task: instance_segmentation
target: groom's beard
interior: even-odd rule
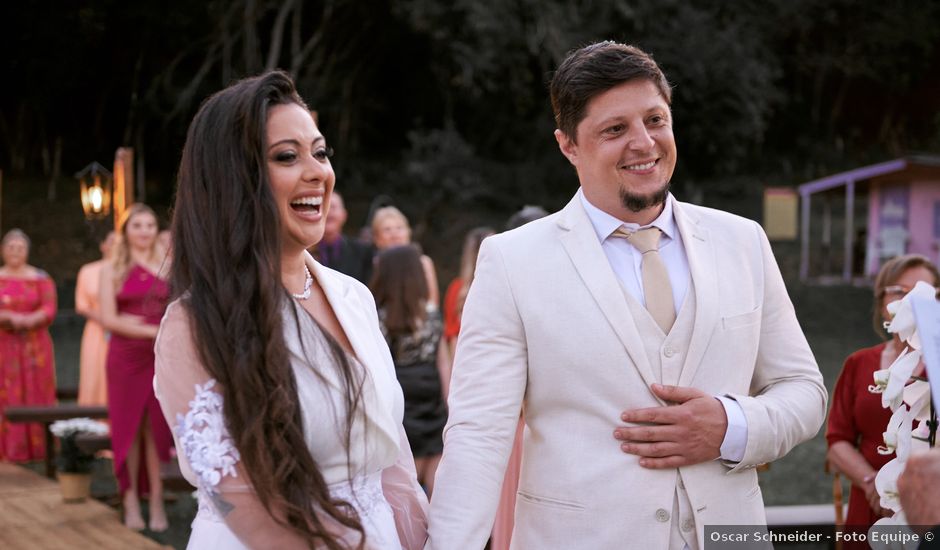
[[[667,181],[660,190],[644,195],[631,193],[621,186],[619,190],[619,195],[623,206],[633,212],[639,212],[664,203],[668,195],[670,187],[670,181]]]

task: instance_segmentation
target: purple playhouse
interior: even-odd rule
[[[801,205],[801,231],[800,278],[805,281],[866,283],[874,277],[884,260],[903,253],[922,254],[936,263],[940,260],[940,155],[915,155],[851,170],[802,184],[798,188]]]

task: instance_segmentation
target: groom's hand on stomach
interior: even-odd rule
[[[621,442],[621,449],[626,453],[640,456],[639,464],[643,467],[653,469],[675,468],[713,460],[719,458],[728,423],[724,407],[718,399],[695,388],[654,384],[650,387],[654,394],[673,405],[623,411],[621,420],[636,426],[618,426],[614,432],[614,437]]]

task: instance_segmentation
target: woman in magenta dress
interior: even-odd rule
[[[2,411],[6,406],[40,405],[54,404],[55,399],[55,370],[53,348],[48,329],[57,311],[55,284],[46,273],[28,264],[29,240],[25,233],[13,228],[2,238],[2,254],[3,264],[0,268],[0,461],[23,462],[45,458],[44,430],[40,424],[10,424],[3,419]]]
[[[115,474],[123,497],[124,521],[127,527],[139,530],[145,527],[138,497],[149,493],[150,531],[162,531],[167,528],[159,463],[169,461],[172,437],[153,390],[154,364],[154,340],[166,306],[169,292],[162,272],[164,256],[157,242],[158,225],[156,216],[150,208],[138,203],[128,208],[112,260],[104,265],[101,270],[100,301],[102,323],[111,333],[106,367],[107,375],[108,403]]]
[[[896,335],[886,342],[857,351],[848,357],[834,389],[826,435],[829,446],[827,458],[852,483],[846,522],[847,527],[865,532],[876,520],[892,512],[881,508],[873,480],[878,470],[894,457],[894,453],[887,455],[879,454],[877,448],[883,444],[883,435],[892,413],[890,409],[883,407],[881,395],[871,393],[867,388],[874,383],[873,376],[875,371],[888,368],[905,347]],[[937,269],[927,258],[917,255],[906,255],[891,259],[884,264],[875,281],[874,325],[879,335],[884,335],[882,323],[889,318],[885,305],[902,298],[920,280],[936,286],[940,281]],[[845,548],[868,548],[867,542],[857,546],[850,544]]]

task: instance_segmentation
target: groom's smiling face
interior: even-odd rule
[[[577,125],[575,140],[557,129],[556,134],[561,150],[577,170],[582,189],[590,202],[611,215],[626,221],[636,221],[637,215],[659,210],[668,192],[669,183],[675,167],[677,152],[673,134],[671,112],[668,104],[653,82],[645,79],[635,79],[620,84],[594,97],[588,102],[585,118]]]

